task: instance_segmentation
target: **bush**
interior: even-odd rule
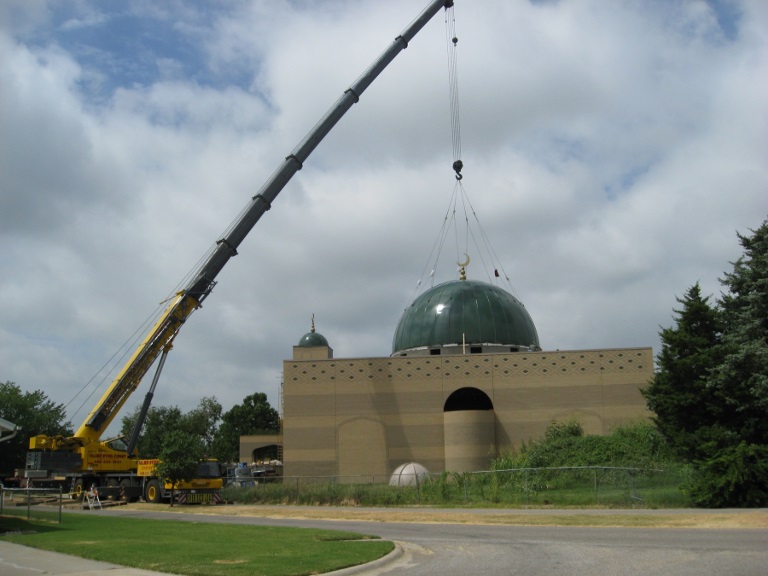
[[[705,461],[695,462],[693,466],[695,473],[687,484],[693,502],[698,506],[714,508],[731,507],[763,507],[768,501],[765,478],[768,477],[768,446],[749,444],[743,441],[734,448],[729,446],[712,451],[713,456]]]
[[[651,423],[639,423],[621,427],[606,436],[586,436],[577,420],[552,424],[541,438],[522,445],[518,451],[507,454],[492,462],[491,471],[433,474],[415,486],[395,487],[376,482],[345,483],[341,478],[276,478],[251,488],[224,488],[225,500],[246,504],[278,504],[364,506],[454,505],[465,506],[525,506],[536,505],[585,506],[598,504],[604,506],[684,506],[691,502],[679,487],[684,484],[691,487],[692,468],[675,463],[664,440]],[[664,472],[650,469],[664,467]]]
[[[581,425],[575,419],[567,422],[552,422],[541,439],[523,443],[519,450],[503,455],[492,463],[492,470],[551,467],[582,466],[605,466],[654,467],[674,460],[672,453],[663,437],[651,423],[640,422],[616,428],[611,434],[604,436],[584,435]]]

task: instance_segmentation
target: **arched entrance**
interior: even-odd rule
[[[445,470],[451,472],[461,472],[487,470],[492,459],[496,456],[495,417],[492,401],[483,391],[473,387],[465,387],[454,391],[446,400],[444,406],[444,436]]]

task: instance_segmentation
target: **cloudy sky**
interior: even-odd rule
[[[453,171],[445,17],[441,11],[385,70],[294,177],[218,278],[219,284],[177,337],[155,397],[155,404],[191,409],[205,396],[215,396],[226,410],[252,392],[265,392],[277,408],[282,362],[314,320],[339,357],[387,356],[399,316],[420,288],[457,277],[456,260],[470,254],[469,278],[492,281],[494,267],[502,270],[502,285],[523,301],[535,322],[544,349],[659,346],[658,329],[671,325],[675,298],[698,280],[706,294],[719,295],[719,278],[742,253],[735,234],[757,228],[768,215],[768,4],[762,0],[455,0],[463,175],[458,197]],[[0,378],[64,404],[77,426],[104,390],[102,368],[141,327],[217,239],[270,174],[344,91],[426,5],[426,0],[322,0],[179,1],[3,0],[0,6]],[[124,410],[139,405],[150,382],[148,377]],[[448,231],[441,250],[433,249],[447,219]]]

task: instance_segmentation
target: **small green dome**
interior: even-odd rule
[[[539,349],[539,339],[534,323],[522,303],[502,288],[483,282],[467,280],[457,280],[443,283],[430,289],[415,299],[402,315],[394,335],[392,350],[393,355],[413,349],[456,345],[488,344],[492,345]]]
[[[298,346],[303,347],[308,347],[329,346],[327,339],[322,335],[314,331],[305,334],[299,341]]]

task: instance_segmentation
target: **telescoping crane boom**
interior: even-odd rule
[[[216,283],[216,278],[228,261],[237,254],[238,247],[265,212],[269,210],[275,199],[317,146],[368,87],[440,9],[453,7],[453,0],[432,0],[418,16],[344,93],[266,181],[227,230],[224,237],[218,240],[215,248],[194,274],[191,281],[175,296],[85,420],[72,437],[38,435],[30,439],[31,451],[58,453],[63,456],[68,452],[73,458],[48,459],[37,457],[27,461],[28,472],[33,468],[40,472],[44,469],[64,468],[106,472],[113,468],[123,469],[133,459],[131,449],[120,454],[98,442],[101,436],[137,387],[149,369],[161,354],[167,353],[183,324],[210,294]]]

